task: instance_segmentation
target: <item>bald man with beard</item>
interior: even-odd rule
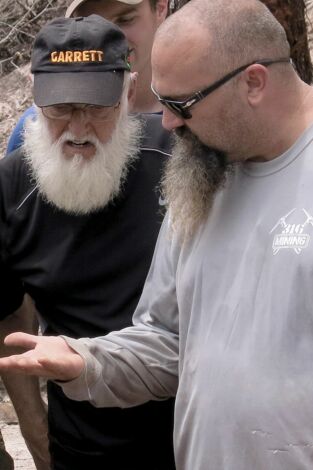
[[[284,30],[259,0],[193,0],[163,23],[158,31],[152,53],[152,89],[164,107],[163,125],[176,133],[176,147],[167,167],[163,188],[170,209],[160,233],[152,263],[141,298],[133,318],[133,326],[100,338],[73,340],[67,337],[41,338],[20,334],[7,337],[6,344],[21,345],[29,349],[28,353],[0,360],[0,368],[51,377],[74,400],[88,399],[96,406],[134,406],[150,399],[163,400],[176,394],[174,439],[176,470],[311,470],[313,459],[313,373],[312,269],[313,263],[313,209],[312,192],[313,170],[313,90],[297,76],[290,59],[290,51]]]

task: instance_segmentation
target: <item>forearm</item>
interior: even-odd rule
[[[64,338],[70,347],[78,352],[85,359],[85,369],[81,375],[73,381],[61,385],[65,393],[71,398],[77,400],[89,400],[94,406],[119,407],[126,407],[138,405],[149,400],[161,400],[176,395],[178,380],[179,334],[179,314],[176,295],[175,276],[176,256],[172,249],[167,237],[167,222],[165,221],[162,227],[150,269],[146,281],[141,298],[133,318],[134,326],[130,327],[118,332],[114,332],[102,338],[74,340]]]
[[[163,335],[159,332],[136,327],[131,327],[101,338],[74,340],[70,338],[63,337],[71,348],[78,352],[85,360],[85,369],[78,379],[69,382],[60,384],[67,395],[74,400],[89,400],[95,407],[128,407],[138,405],[150,400],[162,400],[175,395],[177,388],[178,355],[177,348],[178,343],[176,335]]]
[[[31,406],[33,410],[41,411],[45,406],[40,393],[38,377],[20,375],[13,372],[1,372],[1,377],[17,413],[20,416],[25,414],[25,405]],[[21,352],[22,348],[12,346],[8,347],[4,345],[4,338],[11,333],[18,331],[22,331],[31,334],[38,334],[38,323],[32,300],[26,295],[20,308],[0,322],[0,357],[5,357],[9,354],[17,354]],[[26,413],[32,412],[27,408]]]
[[[29,296],[25,295],[24,300],[21,306],[13,313],[0,321],[0,357],[4,357],[9,354],[13,354],[21,352],[21,348],[12,347],[8,348],[8,347],[4,345],[4,338],[11,333],[18,331],[22,331],[31,334],[38,334],[38,322],[36,317],[35,308],[32,301]]]
[[[48,448],[48,435],[47,412],[46,405],[41,395],[38,377],[18,374],[14,372],[1,372],[1,377],[16,412],[19,422],[22,434],[33,457],[37,470],[47,470],[50,466],[50,458]],[[8,347],[4,345],[3,340],[9,334],[16,331],[21,331],[33,334],[38,334],[38,323],[36,317],[35,309],[30,298],[25,296],[22,306],[15,312],[0,322],[0,356],[3,357],[9,354],[17,354],[23,350],[19,347]]]

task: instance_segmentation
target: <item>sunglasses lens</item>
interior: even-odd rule
[[[183,117],[184,112],[183,111],[178,105],[172,102],[164,101],[163,100],[163,104],[172,112],[176,115],[180,117]]]
[[[190,109],[185,109],[188,106],[188,102],[189,101],[180,103],[170,99],[161,97],[154,89],[151,84],[151,89],[154,94],[160,103],[168,109],[173,113],[179,117],[183,119],[190,119],[192,116],[189,110]]]

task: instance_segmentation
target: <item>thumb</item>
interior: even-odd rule
[[[35,348],[38,343],[40,339],[40,337],[21,332],[17,332],[9,335],[4,339],[4,344],[8,346],[17,346],[29,349],[31,349]]]

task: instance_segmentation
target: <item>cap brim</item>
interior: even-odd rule
[[[122,92],[124,77],[124,71],[109,71],[105,72],[96,72],[40,73],[34,74],[34,101],[36,105],[40,107],[66,103],[76,103],[89,104],[103,106],[113,106],[118,102]]]
[[[66,18],[71,17],[74,11],[82,4],[87,0],[74,0],[68,7],[66,11],[65,16]],[[119,1],[119,2],[131,5],[135,5],[140,3],[144,0],[117,0],[115,1]]]

